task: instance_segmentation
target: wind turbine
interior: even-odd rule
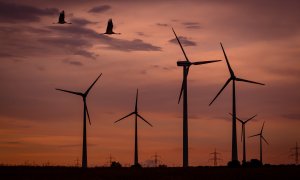
[[[236,117],[238,121],[242,124],[241,140],[243,143],[243,161],[242,161],[244,165],[246,162],[246,141],[245,139],[246,135],[246,131],[245,127],[246,123],[253,119],[253,118],[257,116],[258,115],[255,115],[250,118],[244,121],[237,117]],[[229,114],[232,116],[232,115],[230,112]]]
[[[238,154],[237,145],[236,126],[236,102],[235,85],[235,81],[238,81],[250,83],[262,85],[266,85],[261,83],[248,80],[236,77],[230,65],[224,49],[222,45],[222,43],[220,43],[223,53],[225,57],[228,69],[230,73],[230,77],[229,78],[221,89],[209,105],[211,105],[225,88],[232,80],[232,83],[232,124],[232,162],[238,162]]]
[[[221,60],[201,61],[195,62],[191,62],[188,58],[179,39],[178,38],[173,28],[172,29],[177,40],[185,57],[186,60],[184,61],[177,61],[177,66],[182,66],[183,68],[183,78],[182,85],[178,101],[178,105],[180,103],[181,97],[183,93],[183,167],[188,167],[188,122],[188,116],[187,97],[187,78],[189,71],[190,66],[193,65],[199,65],[211,63],[221,61]]]
[[[115,123],[116,123],[132,115],[135,115],[135,141],[134,158],[134,166],[137,167],[139,166],[138,159],[138,139],[137,132],[138,134],[137,129],[137,119],[138,117],[144,121],[145,122],[152,127],[152,124],[151,124],[141,116],[138,112],[138,90],[137,88],[136,96],[135,107],[134,111],[127,115],[114,122]]]
[[[103,74],[101,73],[97,78],[84,93],[81,92],[77,92],[66,90],[56,88],[56,90],[62,91],[68,93],[74,94],[82,97],[83,99],[84,106],[83,107],[83,138],[82,161],[82,168],[87,168],[87,151],[86,134],[86,114],[88,117],[89,123],[91,126],[90,118],[86,101],[86,98],[91,89],[100,77]]]
[[[264,122],[262,127],[260,133],[255,135],[249,136],[249,138],[257,136],[259,136],[260,140],[260,162],[263,163],[262,160],[263,159],[262,154],[262,138],[265,142],[266,143],[269,145],[269,144],[266,140],[263,135],[263,130],[265,122]]]

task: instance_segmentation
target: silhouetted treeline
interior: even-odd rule
[[[129,179],[158,180],[162,179],[166,180],[170,179],[175,180],[180,179],[199,179],[203,180],[207,179],[232,180],[236,180],[240,179],[247,180],[265,180],[270,179],[274,180],[281,179],[300,179],[300,166],[295,166],[279,165],[273,166],[269,165],[258,168],[239,168],[217,167],[202,167],[180,168],[127,168],[120,168],[100,167],[84,169],[77,167],[42,167],[20,166],[0,166],[0,179],[19,180],[33,180],[37,179],[50,180],[59,179],[70,180],[86,179],[84,180],[97,179],[105,179],[109,180],[116,179]]]

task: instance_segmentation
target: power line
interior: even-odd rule
[[[294,152],[289,156],[294,157],[295,157],[295,161],[296,165],[298,165],[299,159],[299,148],[297,143],[296,141],[296,146],[293,148],[290,149]]]
[[[108,159],[107,164],[108,162],[108,166],[111,166],[112,162],[116,159],[110,154],[108,158],[106,159]]]
[[[210,153],[210,155],[214,156],[208,160],[213,161],[214,165],[214,166],[218,166],[218,161],[222,161],[222,159],[218,157],[219,155],[220,157],[221,153],[219,153],[216,151],[216,147],[214,151],[215,152]]]
[[[157,155],[157,154],[156,152],[154,156],[152,156],[154,159],[154,163],[155,167],[158,167],[158,165],[161,161],[160,158],[161,160],[161,156]]]

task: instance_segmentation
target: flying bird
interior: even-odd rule
[[[64,11],[65,10],[61,11],[59,15],[58,22],[56,23],[52,23],[55,24],[73,24],[69,22],[66,22],[65,19],[65,12]]]
[[[116,34],[122,34],[120,33],[115,33],[113,30],[113,24],[112,19],[109,19],[107,25],[106,32],[103,34],[109,34],[107,35]]]

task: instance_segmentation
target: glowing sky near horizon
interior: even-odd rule
[[[87,99],[92,125],[87,127],[88,143],[88,166],[101,165],[106,163],[110,154],[123,164],[133,164],[134,132],[133,117],[116,124],[112,124],[116,120],[134,110],[135,89],[139,88],[139,113],[154,125],[153,129],[143,122],[139,120],[139,159],[142,164],[150,159],[156,153],[161,156],[164,163],[170,166],[178,166],[182,164],[182,104],[177,104],[182,78],[182,69],[176,66],[176,61],[185,59],[171,31],[172,26],[180,38],[191,61],[218,59],[225,60],[219,43],[222,42],[235,74],[239,77],[264,83],[266,87],[237,82],[237,116],[244,119],[259,114],[246,128],[247,135],[257,134],[265,120],[264,135],[271,145],[264,144],[264,163],[292,163],[293,159],[289,158],[290,150],[300,138],[300,96],[299,91],[300,79],[300,14],[299,10],[300,2],[295,0],[214,1],[202,0],[173,1],[101,0],[80,1],[68,0],[63,1],[53,0],[22,0],[0,1],[0,78],[1,82],[0,95],[0,163],[9,164],[21,164],[27,161],[41,164],[48,161],[53,164],[66,165],[75,164],[77,158],[81,159],[82,127],[82,98],[55,91],[55,87],[75,91],[85,91],[100,73],[104,73],[90,93]],[[215,148],[222,154],[223,164],[230,160],[231,152],[231,119],[228,114],[231,110],[231,83],[211,106],[207,106],[229,77],[225,61],[213,64],[191,67],[188,79],[189,123],[189,157],[191,165],[211,165],[209,153],[213,152]],[[259,158],[259,143],[258,138],[247,139],[247,159]],[[103,36],[108,18],[112,18],[115,25],[115,31],[122,35]],[[62,25],[54,24],[61,9],[66,11],[66,20],[73,23]],[[242,160],[242,144],[240,140],[241,127],[239,123],[237,127],[239,159]]]

